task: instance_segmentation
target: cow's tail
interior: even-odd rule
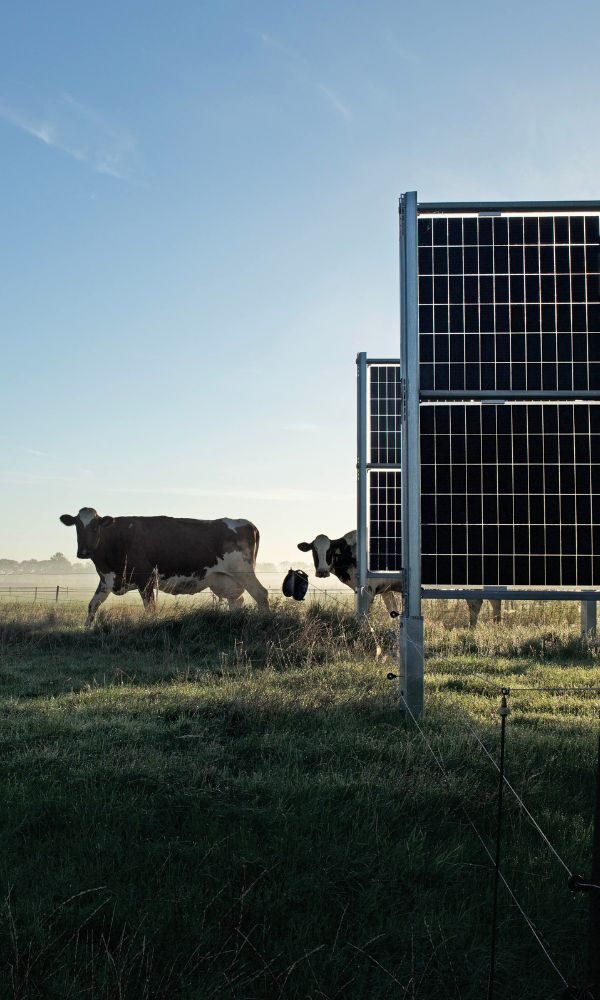
[[[260,540],[260,533],[257,527],[252,523],[250,524],[251,530],[252,539],[251,558],[251,562],[254,570],[256,564]]]

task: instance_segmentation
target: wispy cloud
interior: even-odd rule
[[[328,87],[319,83],[318,88],[324,96],[333,110],[347,121],[352,120],[352,114],[350,110],[334,92]]]
[[[136,139],[126,130],[117,128],[98,112],[67,94],[63,94],[58,100],[53,101],[43,113],[28,111],[0,99],[0,118],[46,145],[56,149],[74,159],[86,164],[98,173],[129,181],[133,180],[131,161],[137,147]]]
[[[30,448],[24,448],[25,452],[30,455],[37,457],[51,457],[50,453],[36,449]]]
[[[404,62],[412,66],[416,66],[421,64],[421,60],[418,54],[413,50],[398,42],[394,36],[388,33],[386,40],[393,52]]]
[[[279,53],[285,60],[288,71],[304,85],[313,90],[327,105],[331,111],[348,122],[352,120],[353,116],[351,109],[333,89],[319,80],[317,72],[304,57],[268,33],[262,32],[259,37],[265,46]]]

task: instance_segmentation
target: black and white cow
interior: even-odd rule
[[[356,592],[358,579],[357,566],[357,533],[354,529],[338,539],[330,539],[326,534],[317,535],[313,542],[300,542],[297,547],[302,552],[312,552],[317,577],[326,578],[332,574]],[[401,584],[395,582],[370,580],[367,586],[368,601],[367,608],[370,607],[375,596],[381,595],[387,609],[394,618],[399,613],[395,594],[401,592]],[[467,600],[470,628],[476,626],[483,603],[483,599]],[[491,603],[494,623],[501,621],[501,601],[492,600]]]
[[[77,528],[77,557],[93,561],[100,578],[98,587],[89,605],[86,624],[91,624],[98,608],[111,593],[119,595],[138,589],[147,610],[155,607],[157,589],[172,594],[194,594],[209,588],[215,595],[227,599],[231,608],[243,605],[243,594],[246,590],[261,608],[268,609],[268,592],[256,577],[255,567],[259,541],[259,530],[249,521],[224,518],[210,521],[160,516],[100,517],[94,508],[83,507],[76,515],[65,514],[60,517],[62,523]]]
[[[320,578],[327,578],[332,574],[356,592],[358,582],[357,561],[357,533],[354,529],[338,539],[331,539],[326,535],[320,534],[311,542],[299,542],[297,548],[303,552],[312,551],[316,576]],[[376,595],[381,595],[387,609],[394,618],[399,613],[395,593],[401,592],[401,584],[394,582],[369,580],[366,589],[368,597],[367,611]]]

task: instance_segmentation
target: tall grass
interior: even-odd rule
[[[575,608],[536,623],[519,606],[497,627],[484,614],[475,634],[464,628],[463,607],[441,609],[427,623],[427,710],[422,730],[450,774],[443,780],[420,735],[399,713],[396,686],[385,679],[396,654],[396,633],[381,610],[368,625],[357,623],[343,607],[277,605],[273,614],[187,609],[183,602],[151,619],[128,605],[103,609],[93,630],[82,628],[82,607],[1,606],[0,626],[0,827],[3,845],[0,866],[4,902],[0,930],[0,996],[13,1000],[33,997],[212,998],[480,998],[486,980],[491,886],[489,862],[464,816],[465,806],[489,844],[493,835],[496,776],[468,730],[473,725],[493,751],[498,735],[498,685],[514,685],[506,761],[511,780],[573,871],[589,869],[598,676],[597,649],[579,639]],[[585,900],[570,899],[564,874],[513,801],[507,802],[505,872],[568,978],[578,978],[584,966]],[[511,903],[502,897],[499,994],[505,998],[553,996],[559,984]],[[571,695],[516,688],[588,687]]]

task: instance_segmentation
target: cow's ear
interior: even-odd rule
[[[115,520],[113,516],[108,515],[98,519],[98,526],[103,527],[109,526],[113,524]]]
[[[69,514],[64,514],[60,516],[60,520],[63,524],[67,526],[73,526],[76,522],[76,517]]]
[[[300,542],[297,546],[299,550],[303,552],[307,552],[311,550],[313,544],[305,542]]]

